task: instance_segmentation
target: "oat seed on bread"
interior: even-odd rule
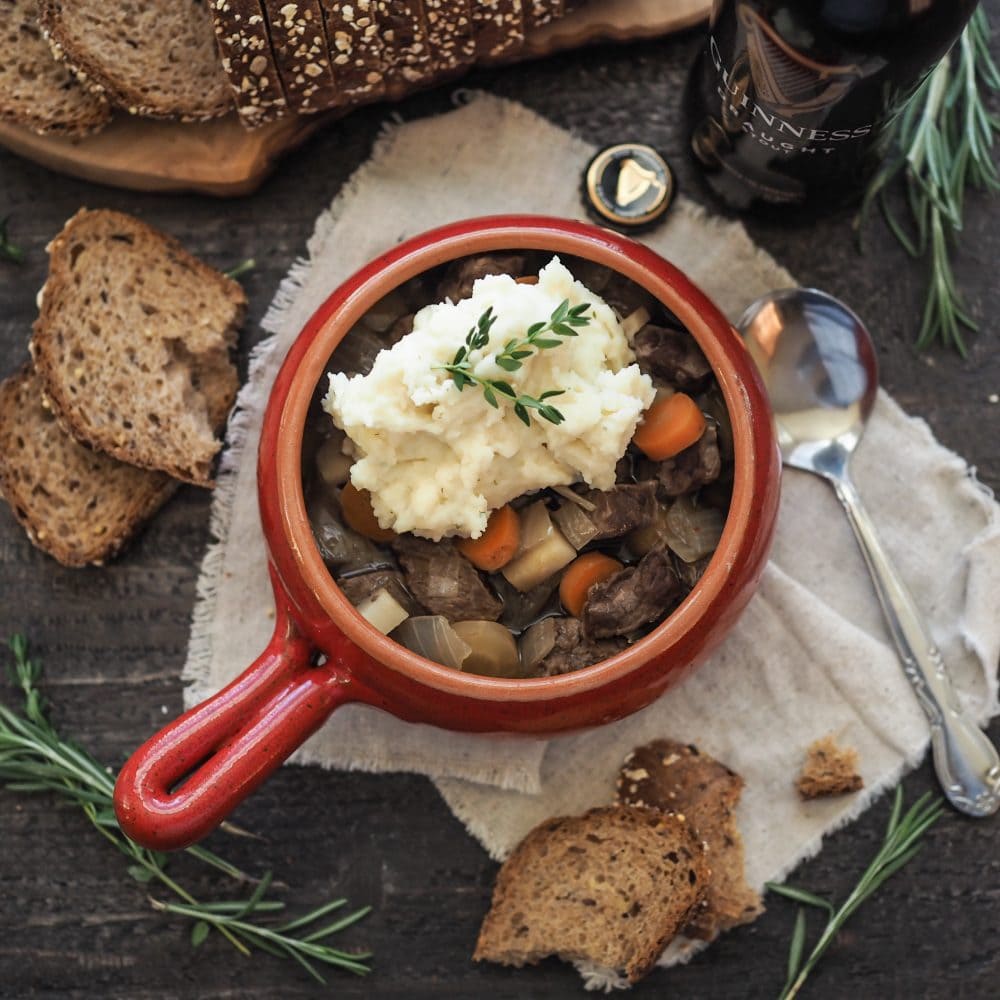
[[[194,121],[213,118],[232,110],[233,102],[214,42],[209,12],[203,0],[156,0],[150,4],[132,0],[38,0],[40,19],[56,57],[64,61],[88,86],[100,91],[114,104],[138,115]]]
[[[75,79],[66,66],[56,61],[39,25],[36,0],[0,0],[0,90],[0,120],[25,126],[39,133],[82,135],[99,131],[110,119],[110,107],[103,98],[88,91]]]
[[[845,794],[861,790],[864,781],[858,771],[858,752],[852,748],[838,746],[831,734],[813,742],[807,749],[806,758],[796,784],[800,796],[805,799]]]
[[[639,747],[627,757],[618,775],[617,794],[620,802],[682,814],[705,844],[711,873],[703,902],[683,932],[686,936],[710,941],[721,932],[752,921],[764,911],[761,897],[745,881],[743,842],[733,813],[745,784],[740,776],[694,746],[664,739]]]
[[[118,553],[140,527],[172,494],[178,483],[162,473],[136,468],[79,444],[59,426],[51,412],[43,406],[41,382],[29,365],[0,384],[0,491],[34,544],[65,565],[73,567],[103,563]]]
[[[581,816],[548,819],[528,834],[499,871],[490,908],[482,925],[473,958],[521,967],[554,954],[565,961],[585,962],[623,974],[634,983],[650,970],[670,939],[683,927],[702,897],[709,872],[702,843],[684,820],[655,810],[621,805],[593,809]]]
[[[79,211],[49,245],[50,267],[30,345],[35,365],[56,417],[78,440],[133,465],[163,471],[181,480],[211,486],[212,463],[221,443],[216,437],[235,398],[238,377],[229,355],[247,308],[243,288],[186,252],[178,242],[134,218],[112,211]]]

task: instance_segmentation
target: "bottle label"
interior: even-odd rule
[[[740,52],[732,66],[727,66],[715,36],[709,37],[709,55],[717,75],[717,93],[721,101],[722,127],[729,134],[743,133],[774,153],[791,155],[810,154],[829,156],[848,143],[868,137],[876,126],[873,122],[829,129],[820,127],[826,109],[837,102],[850,84],[859,79],[861,74],[856,67],[829,67],[818,64],[800,55],[783,43],[780,48],[768,39],[771,47],[755,46],[754,32],[747,32],[747,49]],[[778,55],[784,61],[776,65]]]

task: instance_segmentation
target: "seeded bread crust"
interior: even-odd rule
[[[526,30],[539,27],[549,23],[563,13],[563,5],[562,0],[524,0],[525,10],[525,24]]]
[[[232,102],[211,33],[211,17],[201,0],[160,0],[155,4],[141,4],[134,0],[135,11],[103,0],[38,0],[39,19],[56,60],[65,63],[86,87],[105,96],[113,105],[146,117],[200,121],[217,117],[232,110]]]
[[[744,786],[740,776],[696,747],[671,740],[658,740],[635,749],[626,759],[617,779],[617,801],[683,815],[706,846],[711,873],[704,900],[683,930],[685,936],[708,940],[715,938],[720,932],[756,919],[764,910],[760,895],[746,883],[744,871],[744,847],[734,814]]]
[[[343,107],[377,100],[386,94],[386,61],[380,23],[386,16],[387,0],[321,0],[332,62],[337,83],[338,96],[335,107]]]
[[[621,973],[635,983],[652,968],[669,940],[683,927],[702,898],[709,873],[703,846],[683,818],[648,809],[620,805],[593,809],[581,816],[550,819],[528,833],[499,871],[490,909],[483,922],[473,958],[521,967],[553,954],[566,961],[591,963]]]
[[[27,127],[40,134],[82,135],[99,131],[110,119],[110,107],[102,97],[88,91],[75,79],[66,66],[56,61],[39,25],[36,0],[0,0],[0,79],[0,120]]]
[[[131,217],[116,212],[83,210],[74,216],[49,246],[50,272],[42,291],[30,349],[47,398],[64,428],[78,440],[130,464],[162,471],[184,481],[210,487],[213,459],[221,445],[214,435],[232,404],[239,383],[229,355],[247,303],[241,287],[187,253],[178,242]]]
[[[428,45],[434,61],[434,72],[444,78],[465,67],[471,66],[475,60],[476,48],[471,21],[470,0],[424,0],[424,4],[428,27]]]
[[[79,444],[59,426],[52,413],[43,406],[41,382],[29,365],[0,384],[0,490],[34,545],[69,567],[103,563],[117,554],[174,491],[178,483],[162,473],[141,470]]]
[[[287,103],[271,44],[270,31],[262,3],[252,0],[211,0],[214,28],[223,67],[227,76],[241,121],[248,129],[256,128],[285,114],[287,110]]]
[[[336,101],[337,90],[326,36],[321,3],[317,0],[266,0],[265,10],[270,28],[272,46],[284,93],[289,109],[302,114],[316,113],[332,105]]]
[[[387,6],[384,16],[380,16],[379,30],[385,47],[386,79],[390,94],[401,96],[413,91],[414,87],[431,82],[433,63],[427,35],[427,24],[424,9],[424,0],[393,0]]]
[[[522,8],[522,0],[482,0],[471,3],[472,26],[476,45],[477,59],[486,60],[502,59],[506,55],[523,47],[524,41],[524,20]]]

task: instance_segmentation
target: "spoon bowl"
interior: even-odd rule
[[[935,768],[945,794],[955,808],[973,817],[987,817],[1000,809],[1000,757],[987,737],[965,713],[956,695],[944,661],[923,624],[919,609],[881,544],[850,475],[849,459],[860,441],[878,391],[878,369],[872,339],[861,321],[846,305],[819,290],[794,288],[772,292],[748,307],[738,326],[761,374],[775,414],[779,445],[785,465],[819,475],[831,482],[854,530],[904,669],[929,722]]]

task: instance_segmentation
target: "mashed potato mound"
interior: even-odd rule
[[[615,467],[655,394],[650,377],[640,372],[621,324],[611,308],[572,276],[557,257],[541,270],[537,285],[519,284],[507,274],[478,279],[469,299],[426,306],[415,317],[412,333],[378,355],[368,375],[332,374],[323,407],[348,437],[353,485],[371,492],[374,512],[381,526],[437,540],[447,536],[479,537],[492,510],[527,492],[583,480],[593,488],[609,489],[615,481]],[[549,401],[566,417],[556,426],[532,411],[530,428],[515,415],[511,402],[501,397],[496,410],[486,403],[481,386],[468,384],[461,392],[441,366],[449,364],[482,314],[491,306],[497,318],[485,348],[472,352],[472,371],[483,378],[508,380],[518,393],[538,397],[547,390],[562,389],[565,393]],[[533,352],[519,371],[508,373],[495,364],[495,356],[511,338],[523,338],[530,324],[548,319],[562,301],[590,305],[590,323],[557,347]]]

